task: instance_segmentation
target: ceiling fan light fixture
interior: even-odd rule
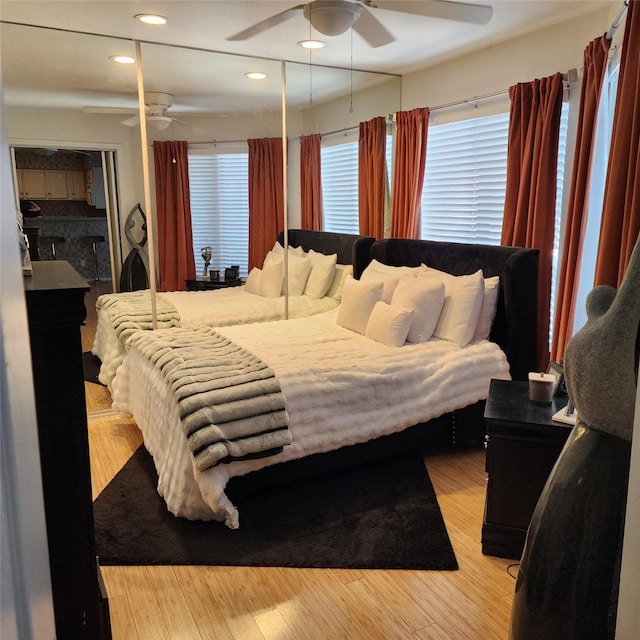
[[[254,71],[252,72],[247,72],[243,75],[248,78],[254,80],[263,80],[267,77],[265,73],[263,72]]]
[[[146,117],[147,124],[157,130],[163,130],[167,128],[171,124],[172,120],[170,117],[164,116],[159,116],[151,115]]]
[[[305,5],[303,11],[304,15],[315,29],[324,35],[333,36],[341,35],[351,28],[356,20],[360,16],[361,7],[347,0],[318,0]]]
[[[114,55],[110,56],[110,59],[117,63],[124,64],[132,64],[135,62],[135,58],[132,57],[127,55],[123,55],[117,54],[119,55]]]
[[[157,25],[165,25],[168,21],[166,17],[156,14],[137,14],[133,17],[137,20],[146,24]]]
[[[320,40],[312,39],[304,40],[298,42],[297,44],[302,47],[308,49],[320,49],[324,47],[326,43]]]

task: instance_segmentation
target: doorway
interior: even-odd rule
[[[115,151],[94,149],[35,147],[11,147],[17,207],[21,210],[24,228],[30,243],[31,260],[67,260],[83,278],[101,293],[115,291],[121,263],[117,186],[115,171]]]

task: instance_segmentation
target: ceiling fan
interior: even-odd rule
[[[246,40],[301,14],[302,13],[315,29],[324,35],[333,36],[340,35],[352,28],[373,47],[380,47],[397,40],[385,27],[375,14],[383,18],[384,11],[392,11],[401,13],[483,25],[488,23],[493,13],[492,6],[447,0],[314,0],[307,3],[298,5],[267,18],[227,38],[231,41]]]
[[[145,92],[145,103],[146,119],[147,125],[158,130],[164,130],[173,122],[178,122],[185,126],[201,131],[188,123],[181,120],[168,113],[169,109],[173,103],[173,94],[162,92]],[[133,108],[105,107],[83,107],[83,113],[100,114],[134,114],[122,121],[121,124],[132,127],[139,125],[140,121],[137,109]]]

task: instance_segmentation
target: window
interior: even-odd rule
[[[427,157],[422,199],[421,238],[430,240],[500,245],[506,185],[509,113],[495,115],[433,126],[429,128]],[[557,274],[559,263],[559,245],[568,118],[568,103],[564,102],[562,107],[558,155],[556,205],[554,230],[550,318],[553,322]],[[554,327],[550,326],[550,337]]]
[[[324,141],[321,150],[321,167],[323,210],[323,226],[325,231],[354,234],[359,234],[358,201],[358,140],[325,146]]]
[[[426,165],[421,206],[421,238],[430,240],[500,245],[505,193],[509,113],[494,115],[429,127]]]
[[[588,208],[581,262],[579,270],[574,322],[572,334],[578,331],[586,322],[586,297],[593,287],[594,283],[596,261],[608,162],[619,74],[619,61],[610,61],[610,68],[607,76],[604,80],[597,119],[596,131],[590,176]]]
[[[213,152],[189,152],[188,158],[193,241],[196,273],[201,275],[204,264],[201,255],[202,248],[208,245],[212,247],[212,259],[210,268],[223,270],[232,265],[240,265],[240,274],[246,274],[248,270],[248,151],[237,149]]]
[[[321,163],[323,206],[323,227],[325,231],[355,234],[359,234],[358,171],[358,140],[352,136],[346,141],[336,143],[330,139],[323,142],[321,150]],[[391,176],[392,148],[392,135],[386,135],[386,152],[387,176]]]

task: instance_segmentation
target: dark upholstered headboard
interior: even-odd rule
[[[354,277],[358,279],[371,260],[370,250],[374,241],[374,237],[329,232],[325,232],[295,229],[288,229],[288,244],[293,247],[301,247],[306,251],[313,250],[326,255],[337,254],[337,263],[342,264],[352,264],[354,269]],[[278,235],[278,242],[284,247],[284,231]]]
[[[371,257],[385,264],[396,266],[417,266],[421,264],[456,275],[471,274],[482,268],[484,277],[500,276],[498,304],[490,338],[503,349],[510,364],[511,375],[514,380],[526,380],[528,372],[536,370],[536,349],[538,250],[511,247],[439,242],[418,240],[386,239],[374,242],[371,249]]]

